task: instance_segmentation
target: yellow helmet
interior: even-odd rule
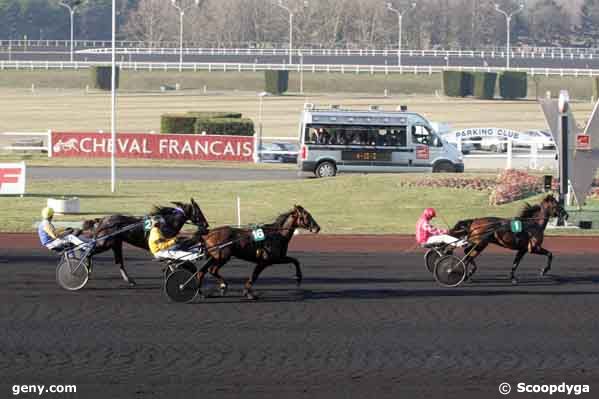
[[[53,208],[48,207],[44,207],[41,213],[42,218],[45,219],[49,219],[53,217],[54,213],[54,212]]]

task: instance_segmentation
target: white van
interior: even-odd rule
[[[301,115],[299,130],[300,150],[298,161],[299,174],[304,175],[314,175],[318,177],[330,177],[342,172],[464,172],[463,155],[453,146],[436,134],[426,119],[419,114],[408,112],[406,107],[402,107],[400,111],[385,111],[371,106],[369,110],[356,110],[342,109],[335,105],[325,109],[319,109],[310,104],[306,104]]]

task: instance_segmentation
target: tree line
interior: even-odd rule
[[[508,13],[519,9],[522,0],[282,0],[282,4],[293,14],[294,47],[348,48],[397,48],[398,36],[398,15],[387,8],[387,2],[403,14],[403,48],[426,49],[468,49],[504,46],[506,42],[506,17],[495,9],[495,4]],[[288,45],[289,12],[279,5],[279,0],[174,0],[184,11],[184,40],[203,47],[284,47]],[[521,12],[517,12],[511,20],[512,45],[579,47],[599,47],[599,0],[529,0]],[[68,39],[70,27],[68,10],[60,6],[58,0],[0,0],[0,39]],[[158,44],[166,41],[175,42],[179,40],[179,10],[174,7],[171,0],[118,0],[118,35],[120,40],[139,40]],[[111,0],[62,0],[69,5],[78,5],[75,17],[75,34],[78,39],[109,40],[111,30]]]

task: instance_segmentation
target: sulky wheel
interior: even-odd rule
[[[182,268],[180,268],[171,273],[166,279],[165,290],[166,295],[174,302],[183,302],[187,303],[193,300],[198,291],[197,279],[194,274]]]
[[[69,254],[68,252],[61,257],[56,270],[56,278],[59,285],[66,290],[74,291],[83,288],[86,284],[89,278],[89,271],[90,263],[89,258],[84,258],[82,259],[74,253]]]
[[[431,248],[425,253],[424,257],[425,265],[427,269],[430,273],[434,273],[434,270],[436,262],[440,259],[442,255],[437,249],[433,248]]]
[[[455,287],[461,284],[465,279],[467,271],[463,261],[459,258],[453,255],[445,255],[436,262],[434,270],[434,275],[437,282],[441,285],[447,287]]]
[[[196,265],[192,262],[184,262],[184,263],[178,266],[177,269],[184,269],[188,271],[193,274],[195,274],[198,270]],[[171,273],[171,269],[168,264],[164,270],[164,279],[166,282],[166,280]]]

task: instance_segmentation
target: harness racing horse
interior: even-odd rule
[[[149,250],[147,232],[143,226],[144,218],[117,214],[84,222],[83,229],[83,234],[93,239],[99,239],[91,255],[102,253],[109,250],[113,251],[115,263],[120,265],[120,272],[124,281],[133,287],[136,283],[128,274],[125,268],[122,248],[124,242],[142,249]],[[198,231],[206,233],[209,225],[197,203],[192,198],[190,205],[179,202],[172,202],[176,208],[155,206],[148,216],[161,216],[165,222],[161,232],[168,238],[176,236],[188,220],[198,227]],[[101,236],[118,233],[102,241]],[[118,231],[134,225],[136,226],[119,234]]]
[[[473,267],[466,278],[471,278],[477,268],[474,259],[491,243],[517,251],[510,276],[513,284],[517,284],[515,273],[524,255],[528,252],[532,254],[545,255],[548,262],[541,272],[542,277],[551,269],[553,254],[542,246],[545,231],[549,218],[560,217],[567,219],[568,214],[553,195],[548,195],[537,205],[526,204],[516,219],[521,222],[521,232],[512,232],[512,219],[492,217],[464,220],[459,222],[449,231],[450,235],[467,239],[470,244],[464,249],[465,255],[465,263],[470,263]]]
[[[321,228],[309,212],[299,205],[295,205],[291,211],[281,214],[273,223],[259,226],[264,238],[259,242],[254,235],[259,230],[248,228],[237,228],[229,226],[223,226],[210,230],[207,234],[199,232],[194,235],[196,240],[203,240],[209,258],[198,273],[197,278],[200,291],[203,279],[207,271],[218,280],[222,295],[226,294],[227,284],[219,273],[219,269],[233,257],[250,262],[256,265],[251,275],[245,284],[243,295],[252,300],[257,299],[252,287],[263,270],[270,265],[292,263],[295,267],[297,284],[301,285],[302,275],[299,261],[287,255],[288,247],[296,229],[305,229],[317,234]]]

